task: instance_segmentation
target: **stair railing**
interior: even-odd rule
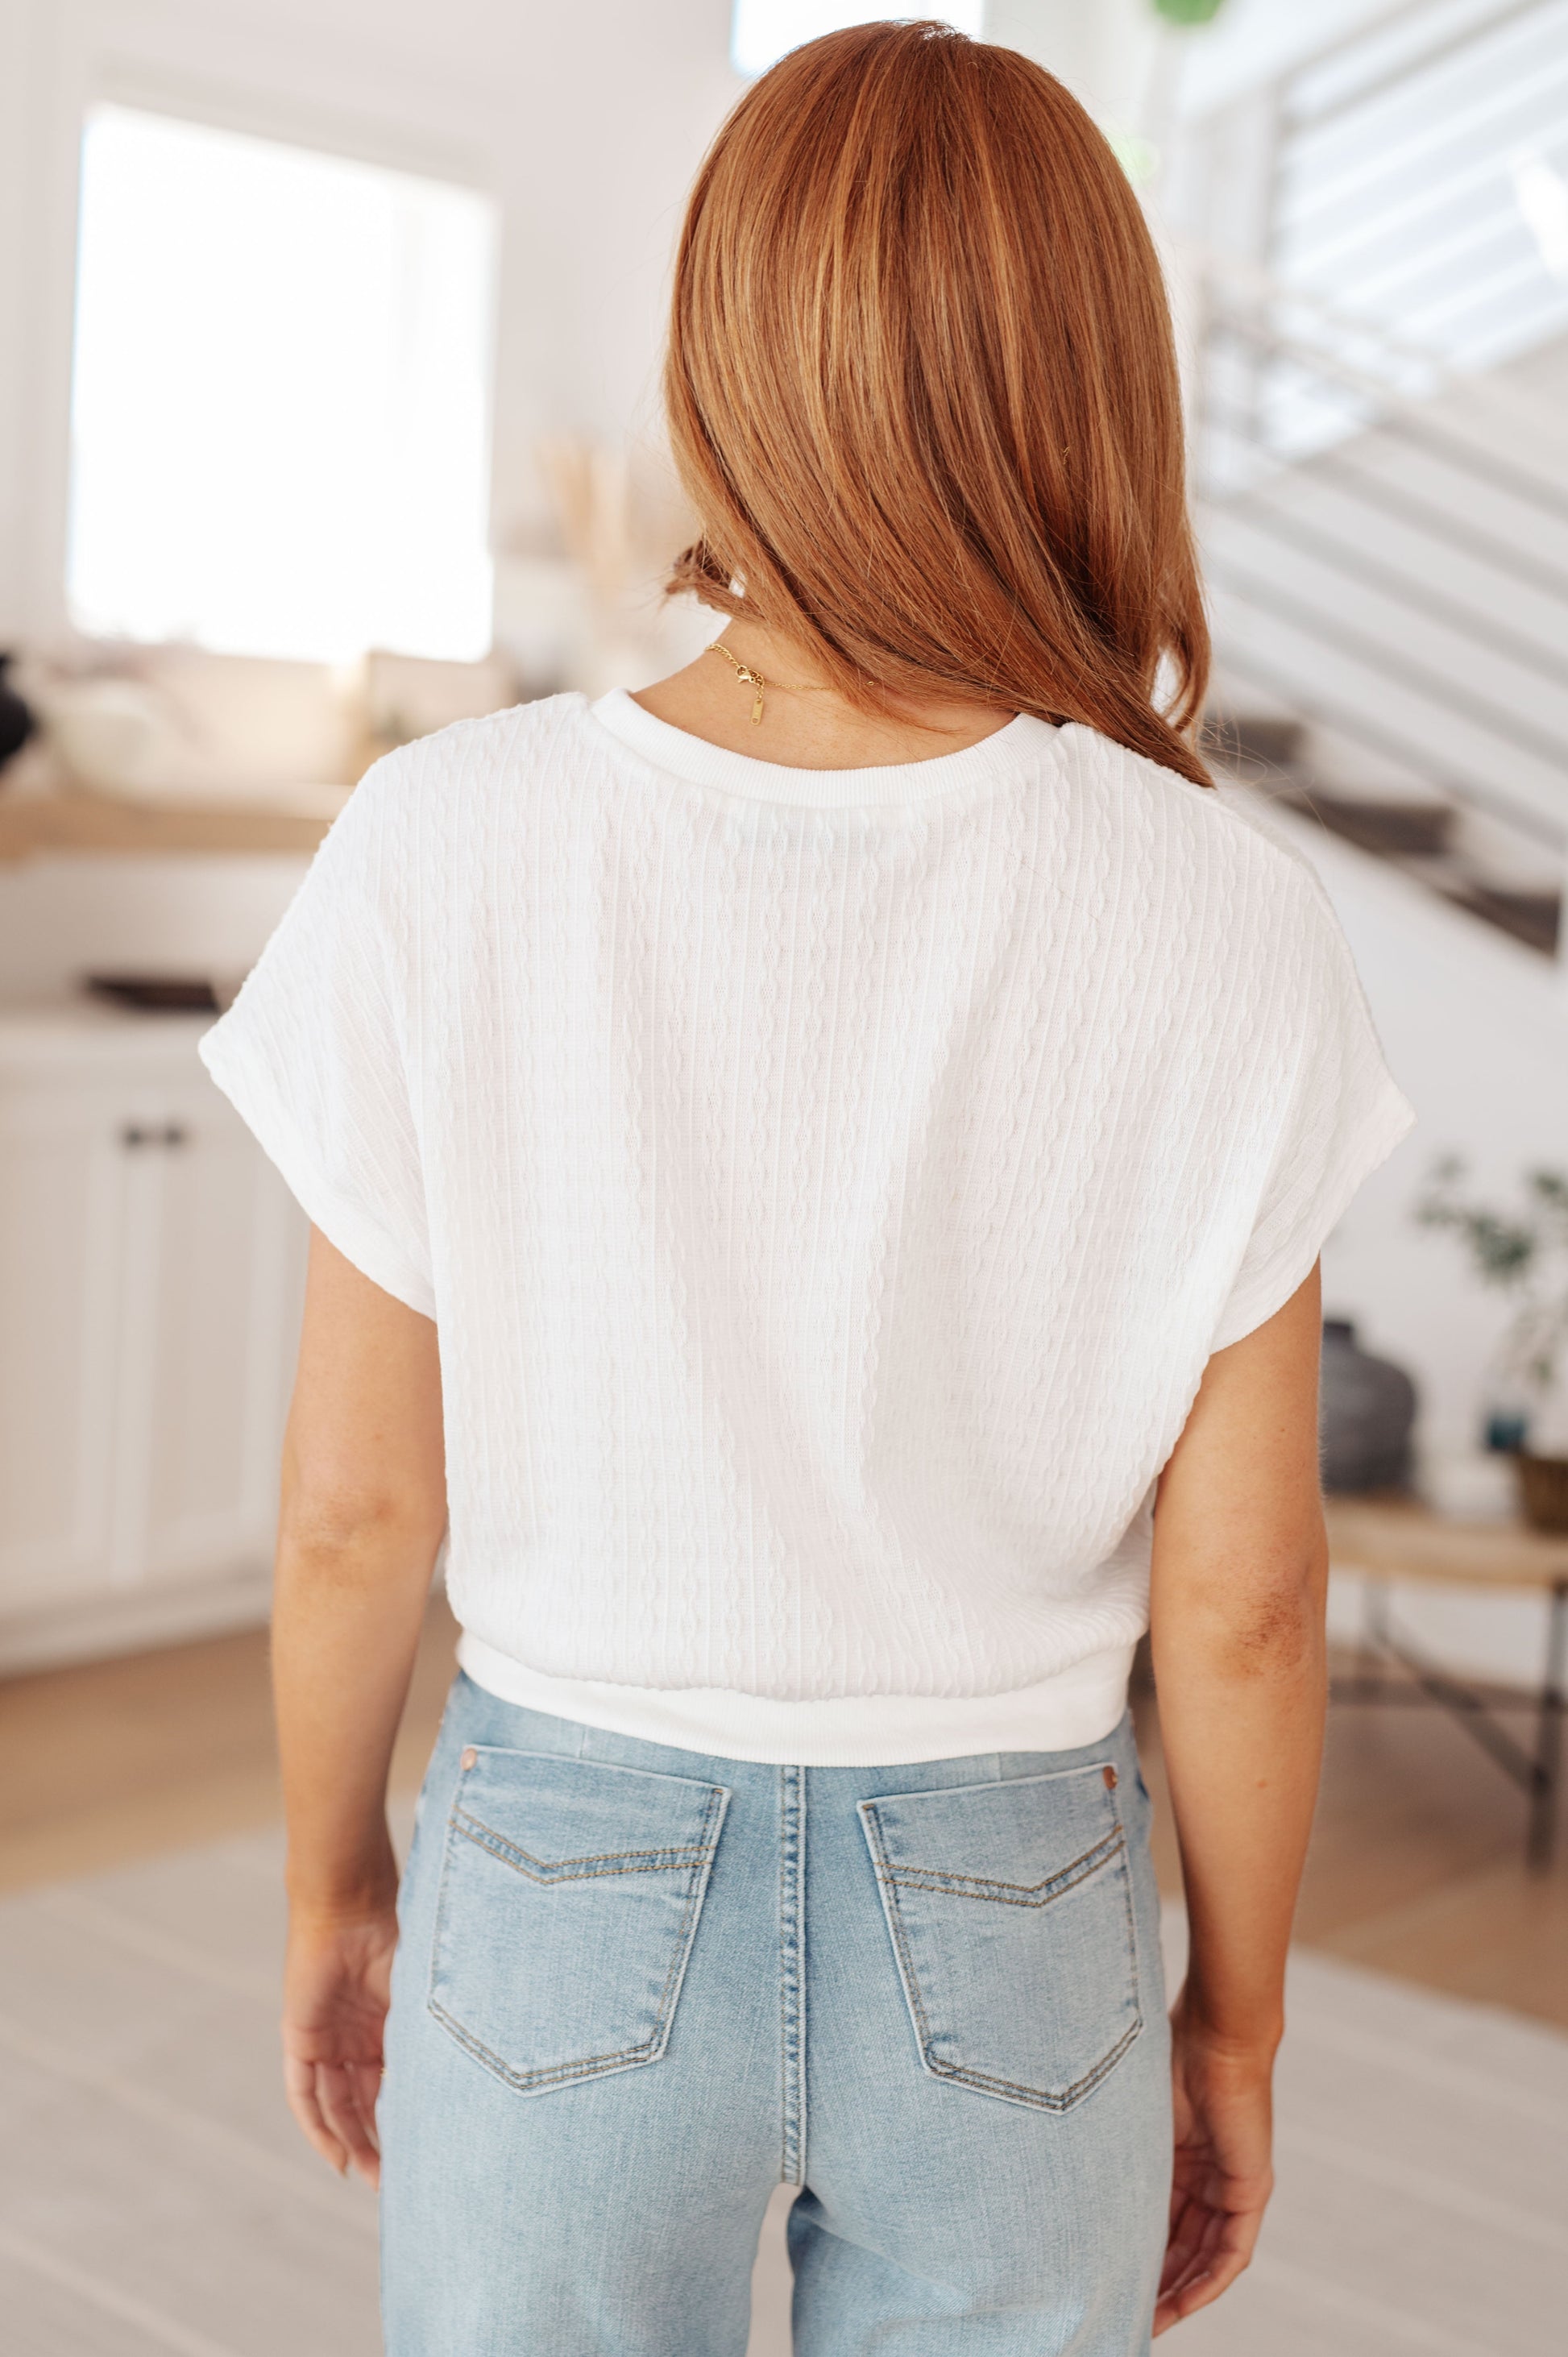
[[[1162,201],[1176,231],[1188,328],[1194,486],[1208,573],[1222,597],[1217,649],[1223,674],[1276,712],[1333,735],[1346,753],[1390,763],[1434,800],[1492,822],[1536,867],[1562,875],[1568,830],[1568,419],[1557,405],[1481,366],[1568,328],[1568,282],[1555,283],[1530,235],[1510,177],[1522,149],[1568,164],[1568,0],[1414,0],[1223,109],[1187,138]],[[1245,631],[1223,611],[1230,600],[1267,623]]]
[[[1318,298],[1340,312],[1348,327],[1368,321],[1388,347],[1405,339],[1414,359],[1483,368],[1568,326],[1568,288],[1522,206],[1520,171],[1568,173],[1568,0],[1414,0],[1347,34],[1213,113],[1178,143],[1165,199],[1186,236],[1251,264],[1298,301]]]
[[[1216,583],[1274,616],[1305,646],[1348,653],[1496,741],[1500,767],[1512,749],[1563,777],[1564,810],[1561,814],[1469,768],[1434,776],[1431,749],[1385,717],[1230,643],[1220,645],[1223,663],[1301,716],[1425,777],[1445,799],[1484,811],[1545,852],[1568,850],[1568,733],[1521,714],[1455,673],[1423,662],[1418,651],[1423,625],[1436,621],[1556,687],[1563,683],[1568,640],[1568,465],[1541,464],[1525,436],[1505,455],[1460,431],[1404,388],[1408,348],[1395,349],[1382,370],[1282,328],[1279,317],[1296,307],[1294,292],[1210,257],[1190,257],[1200,293],[1193,406],[1194,487],[1201,528],[1217,514],[1241,512],[1253,533],[1354,585],[1374,587],[1405,623],[1376,646],[1336,608],[1304,597],[1271,571],[1246,565],[1204,533],[1206,571]],[[1445,587],[1444,568],[1419,579],[1378,554],[1378,522],[1384,517],[1416,530],[1433,545],[1520,585],[1552,619],[1538,634]],[[1281,371],[1343,404],[1337,434],[1282,449],[1272,427],[1271,385]],[[1457,481],[1474,483],[1564,525],[1560,559],[1479,522],[1465,504],[1442,495]],[[1270,484],[1300,469],[1330,482],[1365,528],[1328,525],[1265,496]],[[1420,489],[1367,464],[1365,436],[1416,448],[1435,464]],[[1550,445],[1562,440],[1556,412],[1526,400],[1506,405],[1510,424],[1528,418]],[[1429,355],[1437,387],[1455,382]],[[1356,322],[1364,348],[1371,341],[1368,323]]]

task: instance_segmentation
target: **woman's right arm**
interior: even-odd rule
[[[1176,2147],[1170,2238],[1155,2324],[1156,2333],[1217,2298],[1249,2263],[1272,2184],[1270,2093],[1273,2059],[1283,2028],[1283,1966],[1317,1789],[1326,1695],[1325,1631],[1326,1555],[1318,1471],[1317,1381],[1322,1331],[1318,1269],[1260,1329],[1214,1354],[1157,1491],[1151,1584],[1151,1631],[1161,1736],[1181,1854],[1190,1939],[1187,1977],[1172,2010]]]
[[[288,1838],[289,1927],[283,2027],[285,2084],[291,2107],[308,2139],[334,2167],[376,2181],[379,2167],[374,2121],[396,1922],[397,1870],[385,1814],[388,1767],[408,1686],[446,1512],[439,1368],[435,1323],[381,1288],[313,1230],[298,1371],[285,1443],[272,1641],[274,1688]]]

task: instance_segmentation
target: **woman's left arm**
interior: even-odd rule
[[[1316,1267],[1289,1300],[1252,1333],[1211,1355],[1184,1430],[1160,1479],[1155,1518],[1150,1621],[1162,1743],[1180,1848],[1190,1941],[1186,1983],[1172,2010],[1176,2146],[1170,2242],[1155,2323],[1155,2334],[1218,2297],[1249,2263],[1271,2187],[1271,2082],[1283,2026],[1285,1958],[1316,1792],[1326,1698],[1325,1623],[1327,1558],[1318,1476],[1317,1377],[1321,1339],[1320,1280]]]
[[[381,1290],[313,1229],[299,1364],[285,1439],[272,1640],[274,1688],[288,1840],[289,1931],[282,2030],[288,2103],[309,2142],[343,2174],[351,2166],[372,2184],[380,2174],[374,2120],[395,1928],[397,1870],[384,1811],[388,1771],[446,1514],[439,1367],[434,1322]]]

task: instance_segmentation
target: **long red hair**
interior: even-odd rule
[[[664,392],[675,459],[702,530],[666,585],[728,615],[747,614],[811,653],[824,676],[863,709],[936,689],[1058,722],[1079,722],[1202,784],[1210,780],[1191,742],[1208,678],[1208,638],[1187,506],[1180,391],[1162,274],[1141,208],[1112,151],[1084,110],[1055,78],[1015,50],[973,41],[940,24],[875,22],[827,36],[792,51],[746,92],[720,131],[697,177],[679,244]]]

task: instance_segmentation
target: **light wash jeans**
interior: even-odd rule
[[[764,2208],[779,2181],[802,2187],[789,2217],[796,2350],[812,2357],[1138,2357],[1145,2352],[1165,2224],[1171,2154],[1167,2040],[1144,1791],[1129,1724],[1086,1749],[858,1769],[758,1766],[606,1733],[494,1698],[459,1673],[424,1787],[403,1892],[382,2096],[382,2305],[389,2357],[744,2357],[750,2273]]]

